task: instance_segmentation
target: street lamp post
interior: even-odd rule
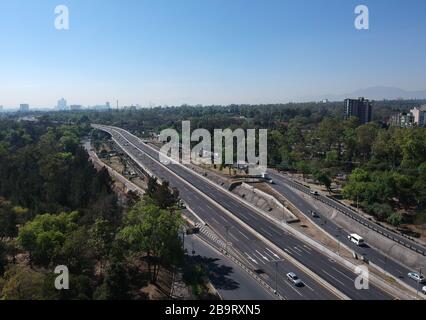
[[[338,241],[338,256],[340,256],[340,244],[341,232],[342,228],[338,227],[338,235],[336,235],[336,236],[338,240],[337,243]]]
[[[278,261],[275,261],[275,293],[277,293],[278,279]]]
[[[275,263],[275,286],[274,293],[277,294],[278,294],[278,263],[286,260],[282,259],[277,259],[275,260],[270,261],[270,263]]]
[[[227,256],[228,254],[228,241],[230,226],[226,225],[225,227],[226,231],[225,244],[225,250]]]
[[[184,227],[181,229],[182,235],[182,248],[185,253],[185,241],[186,229]]]
[[[416,295],[418,298],[419,294],[419,288],[421,285],[421,281],[418,281],[416,288]],[[420,270],[422,270],[420,266],[419,271],[419,276],[421,279],[422,275],[422,271]]]

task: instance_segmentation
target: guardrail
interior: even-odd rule
[[[405,242],[391,234],[392,233],[385,232],[381,229],[384,229],[390,232],[395,232],[382,226],[379,227],[375,225],[368,223],[366,219],[360,218],[358,214],[349,207],[344,204],[339,203],[339,205],[336,205],[336,201],[333,199],[331,199],[327,196],[328,201],[325,200],[323,196],[315,196],[316,199],[337,210],[350,218],[355,221],[374,231],[391,240],[421,255],[426,257],[426,252],[417,248],[409,243]],[[310,189],[301,183],[292,179],[289,184],[294,188],[309,195],[310,193]],[[407,236],[400,234],[399,236],[406,238],[409,240],[414,242],[414,240]],[[341,206],[342,206],[353,213],[350,213],[342,209]]]

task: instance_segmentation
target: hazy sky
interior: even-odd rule
[[[0,105],[15,107],[21,102],[37,106],[53,106],[63,95],[69,103],[90,105],[119,100],[121,104],[209,104],[286,102],[297,97],[344,93],[375,85],[394,86],[409,90],[426,90],[426,1],[421,0],[199,0],[0,0]],[[354,28],[354,7],[359,4],[367,4],[370,10],[370,31],[359,31]],[[54,28],[54,8],[60,4],[68,5],[70,12],[70,31],[59,31]]]

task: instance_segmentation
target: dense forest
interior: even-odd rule
[[[344,109],[344,102],[330,102],[326,103],[314,102],[304,103],[271,104],[259,105],[198,106],[183,105],[179,106],[167,106],[135,110],[130,108],[106,111],[98,111],[90,110],[71,112],[64,112],[40,113],[41,118],[64,122],[84,122],[89,120],[96,123],[116,125],[138,133],[152,131],[158,132],[164,128],[174,127],[179,130],[182,120],[191,120],[192,128],[204,128],[210,130],[217,128],[235,127],[264,128],[273,129],[282,124],[296,118],[305,123],[315,124],[327,117],[339,118],[343,117]],[[385,122],[395,113],[408,111],[415,106],[426,104],[426,100],[403,100],[389,101],[374,101],[373,121]]]
[[[146,196],[142,199],[135,199],[125,207],[120,206],[112,189],[112,181],[106,170],[96,171],[81,146],[81,139],[91,131],[86,121],[72,125],[62,125],[52,122],[20,122],[0,119],[0,299],[147,299],[146,294],[140,289],[156,282],[161,270],[174,270],[179,267],[184,273],[189,284],[200,290],[202,274],[190,263],[185,260],[180,235],[183,224],[178,208],[178,194],[171,192],[166,184],[160,185],[150,180]],[[54,271],[58,265],[66,265],[70,274],[70,290],[55,290],[54,283],[57,276]]]

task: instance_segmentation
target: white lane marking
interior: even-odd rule
[[[244,233],[239,230],[237,230],[238,232],[248,240],[249,240],[251,239],[244,234]]]
[[[275,258],[280,259],[281,259],[280,256],[279,256],[268,248],[264,248],[271,253]]]
[[[354,279],[353,279],[347,275],[342,272],[338,270],[334,267],[331,268],[333,269],[337,272],[345,277],[351,281],[354,281]]]
[[[296,246],[295,245],[294,249],[301,253],[303,253],[301,249]]]
[[[218,216],[226,223],[228,223],[228,220],[224,217],[222,215]]]
[[[258,264],[258,262],[245,252],[244,252],[247,257],[253,262],[257,264]]]
[[[305,245],[302,246],[309,251],[312,251],[312,249]]]
[[[299,252],[291,248],[288,249],[293,253],[299,255],[297,256],[301,256],[303,255]]]
[[[310,255],[312,254],[312,253],[304,248],[301,248],[303,251]]]
[[[209,208],[211,210],[217,210],[210,205],[211,204],[206,203],[207,208]]]
[[[314,292],[314,289],[310,287],[310,286],[305,283],[304,284],[305,286],[313,292]]]
[[[322,269],[323,272],[327,275],[332,278],[336,281],[340,283],[341,285],[345,286],[345,284],[333,276],[328,273],[324,270]]]
[[[260,231],[261,230],[267,234],[271,237],[273,237],[273,236],[270,232],[266,230],[262,227],[260,227]]]
[[[265,256],[257,250],[255,250],[263,259],[269,262],[270,260]]]
[[[265,265],[266,264],[263,260],[261,256],[260,257],[254,253],[253,254],[254,256],[259,259],[259,261]]]
[[[274,260],[274,257],[270,254],[266,252],[264,252],[265,255],[272,260]]]
[[[220,224],[217,219],[216,219],[213,217],[210,218],[217,224]]]
[[[235,237],[232,233],[229,233],[229,234],[232,238],[238,242],[239,242],[239,239]]]
[[[288,249],[292,252],[289,252],[287,249],[286,251],[290,253],[296,254],[300,256],[303,256],[298,252],[296,251],[291,248]]]
[[[296,288],[287,281],[284,281],[284,283],[286,283],[288,287],[289,287],[298,294],[302,297],[303,297],[303,294],[299,292]]]

